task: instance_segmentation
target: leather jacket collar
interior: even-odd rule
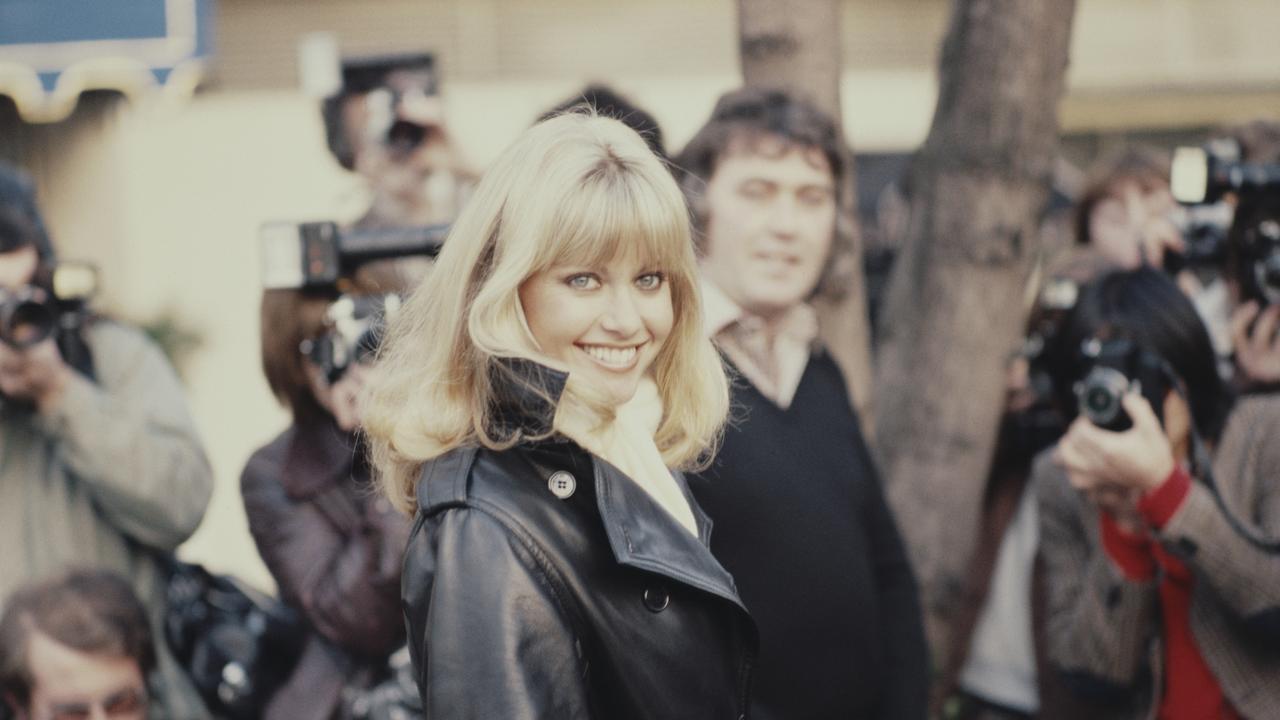
[[[491,419],[495,435],[500,438],[512,438],[518,433],[524,437],[541,437],[551,434],[557,406],[568,378],[568,373],[551,368],[529,359],[514,357],[495,358],[490,370],[490,376],[495,402]]]
[[[569,458],[578,453],[589,457],[596,504],[616,562],[655,573],[742,605],[731,575],[719,564],[708,550],[712,521],[694,501],[681,474],[676,475],[694,514],[698,535],[692,535],[638,485],[616,467],[586,451],[564,436],[554,435],[543,440],[518,444],[517,449],[527,451],[536,466],[580,465]],[[568,374],[520,357],[497,359],[492,377],[496,399],[495,422],[502,433],[522,432],[524,436],[547,436]],[[418,507],[427,513],[444,506],[465,504],[468,496],[467,478],[478,451],[475,447],[460,448],[426,463],[417,490]]]

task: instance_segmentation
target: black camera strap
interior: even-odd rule
[[[1280,540],[1269,538],[1250,527],[1229,508],[1216,482],[1212,469],[1212,462],[1207,445],[1193,426],[1190,432],[1191,451],[1194,474],[1207,489],[1221,512],[1234,532],[1251,544],[1270,554],[1280,554]],[[1186,400],[1185,395],[1179,387],[1178,393]]]

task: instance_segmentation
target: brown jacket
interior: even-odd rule
[[[1162,687],[1159,606],[1156,581],[1136,582],[1124,577],[1102,549],[1097,511],[1069,485],[1063,472],[1047,461],[1038,464],[1033,481],[1040,502],[1041,550],[1047,586],[1047,637],[1050,661],[1080,692],[1115,701],[1115,717],[1151,717]],[[1280,707],[1280,555],[1266,553],[1235,533],[1205,485],[1197,482],[1178,511],[1156,537],[1194,573],[1190,624],[1199,649],[1233,708],[1244,718],[1274,718]],[[1213,470],[1225,502],[1241,520],[1270,538],[1280,537],[1280,397],[1257,397],[1241,400],[1230,419],[1214,459]]]
[[[241,487],[251,532],[285,602],[301,611],[315,631],[289,681],[276,694],[264,717],[314,720],[332,717],[338,708],[344,686],[362,684],[386,666],[387,657],[405,641],[400,601],[400,566],[408,534],[408,522],[372,491],[367,468],[353,438],[327,421],[294,426],[252,455],[242,475]]]

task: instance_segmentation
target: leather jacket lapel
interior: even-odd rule
[[[593,456],[594,478],[598,507],[614,556],[619,563],[663,575],[677,581],[716,595],[742,606],[732,577],[711,554],[708,545],[711,523],[705,514],[692,502],[700,536],[693,536],[622,472],[605,461]],[[683,487],[683,479],[676,476]]]

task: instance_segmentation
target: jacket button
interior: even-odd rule
[[[1177,546],[1184,556],[1189,558],[1197,552],[1198,548],[1197,544],[1191,539],[1186,537],[1178,538]]]
[[[562,500],[568,499],[576,492],[576,480],[572,474],[566,471],[556,471],[550,475],[548,482],[548,486],[553,495]]]
[[[670,602],[670,596],[666,589],[661,587],[646,588],[643,593],[643,601],[646,608],[652,612],[657,613],[661,612],[667,608]]]

